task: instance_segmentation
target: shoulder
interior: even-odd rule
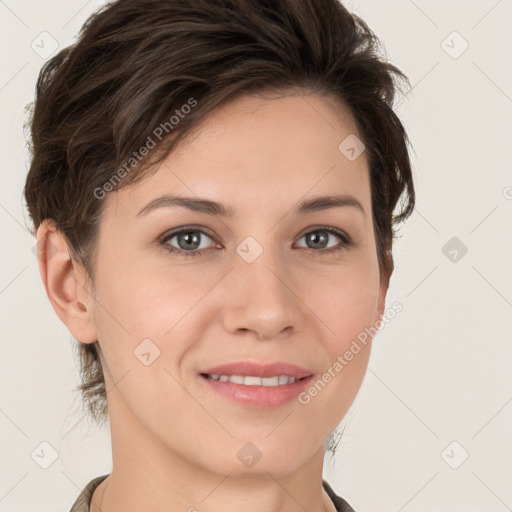
[[[71,508],[70,512],[89,512],[91,499],[95,489],[109,474],[104,474],[106,475],[99,476],[93,479],[87,484],[78,497]]]
[[[327,481],[322,480],[323,486],[329,496],[333,502],[338,512],[355,512],[355,510],[341,497],[336,494],[331,487]]]

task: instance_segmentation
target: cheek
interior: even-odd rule
[[[129,259],[111,258],[110,264],[107,260],[102,267],[102,276],[98,275],[97,297],[100,304],[101,313],[107,324],[112,324],[112,328],[117,332],[121,332],[123,337],[130,336],[135,344],[137,338],[154,336],[159,338],[170,329],[180,316],[180,312],[191,307],[191,301],[195,295],[193,291],[194,287],[186,286],[180,281],[179,270],[172,274],[165,270],[143,265]]]
[[[326,339],[334,346],[343,346],[367,327],[376,321],[379,296],[379,273],[376,261],[370,261],[354,260],[351,264],[327,267],[306,279],[304,274],[302,281],[306,284],[302,287],[301,295],[306,298],[306,302],[320,322],[325,327]]]
[[[308,306],[313,310],[317,326],[323,331],[322,344],[317,347],[319,357],[324,361],[323,372],[318,383],[311,392],[327,409],[332,408],[333,417],[340,417],[345,413],[358,391],[364,377],[370,356],[373,327],[378,318],[379,276],[377,262],[372,260],[365,261],[362,259],[349,266],[332,267],[317,277],[314,285],[309,285],[303,296],[308,298]]]
[[[353,270],[348,273],[342,272],[331,276],[331,280],[316,287],[316,291],[308,291],[315,317],[320,320],[315,323],[325,333],[317,347],[319,359],[323,361],[322,371],[298,401],[309,411],[325,411],[325,416],[318,417],[318,430],[327,427],[329,433],[346,413],[353,402],[360,388],[366,372],[370,356],[372,339],[372,328],[377,319],[378,283],[374,274],[367,269]]]
[[[168,388],[172,379],[168,372],[173,375],[179,370],[183,356],[189,349],[190,340],[200,339],[202,326],[207,320],[198,301],[205,295],[215,282],[203,274],[192,279],[191,275],[177,269],[155,268],[138,266],[134,263],[117,261],[111,273],[107,264],[103,265],[101,276],[98,272],[96,324],[100,346],[113,381],[117,381],[129,372],[129,378],[125,379],[119,389],[131,389],[126,395],[137,398],[145,390],[151,392]],[[198,313],[202,315],[201,322],[196,321]]]
[[[142,365],[134,353],[143,340],[156,338],[162,332],[165,327],[158,324],[159,313],[158,308],[165,307],[159,296],[159,288],[125,258],[114,250],[108,254],[106,250],[98,268],[96,285],[95,321],[100,345],[113,380],[116,381],[129,371],[133,375],[140,371]]]

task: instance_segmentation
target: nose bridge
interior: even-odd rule
[[[230,289],[236,291],[232,297],[225,318],[226,326],[231,332],[240,329],[253,331],[261,338],[271,338],[277,336],[285,329],[296,329],[297,310],[296,297],[290,289],[289,274],[286,270],[286,265],[278,246],[271,242],[271,234],[265,238],[265,242],[261,243],[252,237],[248,237],[242,241],[236,249],[237,254],[231,278],[235,280],[235,286],[231,280]]]
[[[261,243],[250,237],[240,244],[237,248],[237,253],[240,259],[237,264],[240,268],[240,274],[249,281],[247,283],[252,289],[254,299],[262,299],[259,295],[260,291],[272,295],[271,300],[279,299],[284,300],[289,300],[289,291],[285,285],[287,279],[285,263],[278,244],[272,241],[271,234]]]

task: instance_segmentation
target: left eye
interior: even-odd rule
[[[204,245],[200,239],[204,237],[213,240],[209,235],[202,230],[188,227],[180,229],[169,234],[160,241],[160,244],[165,246],[166,250],[170,253],[174,253],[185,256],[200,256],[203,250],[208,248],[208,244]],[[334,228],[320,227],[301,235],[300,239],[306,238],[308,243],[314,246],[304,248],[316,254],[328,253],[341,250],[346,249],[351,245],[351,238],[343,232]],[[331,246],[328,245],[328,241],[331,236],[337,237],[342,242]],[[175,238],[177,239],[177,247],[169,243]],[[327,240],[327,246],[324,245]]]
[[[341,240],[341,244],[330,246],[322,247],[318,251],[310,247],[305,247],[318,253],[319,252],[327,253],[347,248],[351,243],[350,238],[342,232],[332,228],[324,228],[318,228],[304,234],[301,238],[305,238],[314,245],[323,245],[323,242],[329,239],[329,236],[334,236]]]

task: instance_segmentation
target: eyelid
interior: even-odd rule
[[[215,240],[215,236],[211,234],[210,230],[204,226],[196,225],[186,225],[178,227],[169,230],[160,235],[157,240],[160,242],[162,242],[179,234],[182,232],[191,231],[196,231],[204,233],[208,236],[213,240]]]
[[[333,226],[323,225],[313,226],[309,227],[302,231],[298,237],[299,239],[311,232],[320,231],[324,230],[329,232],[334,233],[342,239],[344,243],[349,244],[353,243],[352,237],[347,233],[339,228]]]

